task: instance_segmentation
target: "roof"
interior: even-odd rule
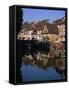
[[[38,21],[38,22],[34,24],[34,21],[33,23],[31,22],[32,23],[25,22],[22,26],[22,30],[28,31],[29,30],[33,30],[35,34],[37,31],[38,30],[42,30],[43,32],[44,26],[47,26],[48,32],[48,33],[53,34],[58,34],[59,33],[57,25],[53,24],[50,24],[48,21],[44,20],[42,21]]]
[[[60,18],[62,19],[58,19],[54,21],[53,20],[53,24],[58,24],[58,25],[66,23],[65,22],[65,17]]]
[[[57,25],[52,24],[48,24],[47,28],[48,26],[48,33],[53,34],[59,34],[59,31]]]

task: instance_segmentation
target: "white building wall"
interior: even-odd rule
[[[58,25],[59,33],[59,35],[61,35],[65,36],[65,25],[63,23],[62,25]]]

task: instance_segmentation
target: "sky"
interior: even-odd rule
[[[41,21],[39,20],[49,19],[49,22],[53,22],[54,20],[59,19],[65,16],[65,11],[57,10],[50,10],[46,9],[48,10],[44,9],[46,10],[42,9],[33,9],[25,8],[23,9],[22,7],[23,15],[23,20],[26,21],[30,22],[35,21]]]

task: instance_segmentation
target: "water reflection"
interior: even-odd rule
[[[65,72],[64,74],[65,70],[65,59],[64,58],[60,59],[59,57],[59,59],[55,58],[53,58],[47,53],[48,52],[44,50],[42,51],[34,50],[36,51],[29,51],[28,53],[28,51],[22,55],[22,61],[21,72],[22,78],[24,82],[29,81],[33,81],[48,80],[60,80],[65,79]]]

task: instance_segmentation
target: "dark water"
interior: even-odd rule
[[[54,60],[50,58],[49,59],[45,53],[41,54],[39,51],[38,54],[31,55],[31,54],[26,55],[22,57],[22,61],[21,70],[22,79],[24,82],[29,81],[33,81],[48,80],[59,80],[64,79],[64,71],[65,67],[64,66],[64,62],[63,62],[60,60]]]
[[[64,74],[65,68],[65,61],[63,58],[62,61],[59,57],[59,59],[53,58],[50,57],[48,53],[49,53],[49,46],[46,50],[45,48],[41,50],[39,48],[38,50],[38,46],[36,49],[36,45],[34,48],[34,45],[32,50],[29,46],[29,44],[27,48],[22,47],[24,48],[22,48],[21,57],[22,61],[20,69],[20,73],[22,78],[22,82],[35,81],[50,80],[61,80],[65,79],[65,72]]]

